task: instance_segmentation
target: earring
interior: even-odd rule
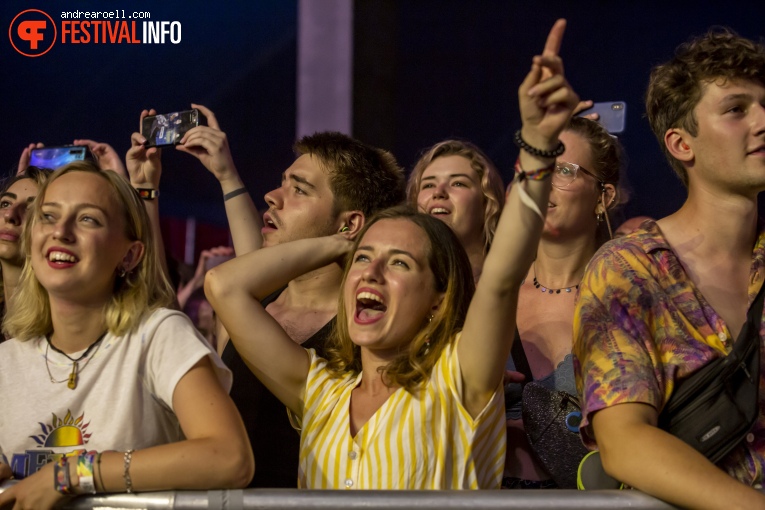
[[[120,267],[119,271],[118,272],[118,276],[121,278],[125,278],[125,277],[127,273],[126,269],[124,267]]]
[[[434,317],[434,316],[435,315],[431,314],[428,319],[428,321],[429,325],[432,321]],[[428,341],[429,343],[429,340]]]
[[[598,224],[602,223],[603,219],[603,214],[604,213],[600,212],[596,214],[596,216]]]

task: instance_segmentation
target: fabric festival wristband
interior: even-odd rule
[[[63,456],[54,464],[54,489],[61,494],[73,494],[67,458]]]
[[[223,198],[224,202],[243,194],[247,193],[247,188],[243,187],[234,190],[225,194]]]
[[[95,453],[89,453],[79,456],[77,466],[77,473],[79,480],[79,488],[85,493],[96,494],[96,489],[94,481],[94,465]]]
[[[136,188],[140,198],[147,200],[152,200],[159,197],[159,190],[155,189],[145,188]]]
[[[543,180],[551,175],[555,169],[557,163],[553,162],[548,166],[531,171],[526,171],[521,168],[520,163],[520,157],[516,161],[514,168],[517,175],[520,180],[527,179],[537,181]]]

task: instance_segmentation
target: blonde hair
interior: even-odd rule
[[[407,185],[407,200],[413,207],[418,208],[418,198],[423,174],[429,165],[438,158],[449,156],[460,156],[468,160],[472,169],[476,172],[480,180],[481,190],[484,197],[484,226],[483,230],[484,244],[484,254],[488,253],[505,200],[505,191],[501,176],[493,163],[480,148],[467,141],[455,140],[444,140],[427,149],[414,166]]]
[[[109,183],[122,209],[126,236],[131,241],[140,241],[144,246],[144,253],[136,266],[123,277],[116,276],[112,297],[104,306],[104,323],[109,332],[117,336],[121,336],[135,330],[147,313],[161,307],[169,306],[174,301],[174,292],[161,268],[152,234],[150,221],[140,197],[125,178],[111,171],[102,171],[93,162],[79,161],[65,166],[54,172],[41,188],[26,219],[22,245],[27,257],[22,272],[18,288],[10,305],[3,325],[3,333],[22,341],[52,333],[51,309],[47,292],[36,278],[30,261],[31,233],[41,216],[41,208],[47,188],[60,177],[70,172],[84,172],[98,175]]]
[[[427,256],[430,269],[433,273],[435,290],[444,294],[441,305],[427,323],[401,351],[398,357],[381,370],[385,384],[403,386],[407,391],[414,392],[429,379],[432,369],[445,347],[454,340],[456,333],[462,329],[469,305],[475,289],[471,266],[467,255],[451,229],[444,223],[432,216],[420,213],[409,206],[399,206],[381,211],[367,223],[357,237],[351,254],[355,252],[369,228],[378,221],[392,219],[403,219],[411,222],[421,228],[428,238]],[[334,377],[341,377],[348,373],[358,374],[361,370],[360,348],[351,340],[348,328],[348,317],[345,311],[344,292],[340,292],[337,320],[326,349],[327,368]],[[350,257],[346,264],[341,289],[343,289],[353,261]],[[422,317],[424,323],[428,318]]]

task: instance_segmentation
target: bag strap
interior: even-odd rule
[[[515,334],[511,349],[511,355],[517,371],[521,373],[525,376],[525,380],[521,384],[523,388],[528,382],[533,381],[533,376],[521,340],[519,332],[516,325]]]
[[[733,351],[743,356],[746,351],[748,346],[760,339],[759,335],[763,312],[763,303],[765,303],[765,282],[760,288],[757,295],[749,308],[747,315],[747,319],[739,334],[733,347]]]

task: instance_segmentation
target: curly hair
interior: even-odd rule
[[[112,191],[113,198],[120,206],[124,220],[125,236],[132,241],[139,241],[146,247],[143,256],[136,267],[123,277],[115,276],[114,291],[111,298],[104,306],[104,323],[111,334],[121,336],[135,330],[146,313],[172,304],[175,298],[174,292],[161,268],[151,230],[151,224],[142,201],[127,179],[111,171],[102,171],[95,163],[88,161],[79,161],[67,165],[54,172],[41,188],[26,219],[23,237],[23,244],[27,259],[22,270],[18,288],[3,323],[3,332],[8,336],[23,341],[39,336],[49,334],[52,330],[51,308],[47,292],[37,279],[30,261],[31,241],[31,232],[41,217],[41,209],[47,188],[60,177],[70,172],[84,172],[98,175],[108,183]]]
[[[408,346],[402,349],[398,357],[381,370],[385,384],[405,387],[407,391],[414,392],[426,382],[445,346],[454,341],[456,333],[462,329],[470,302],[475,290],[471,266],[467,255],[451,229],[444,223],[432,216],[420,213],[410,206],[398,206],[380,212],[367,222],[357,237],[352,253],[356,250],[370,227],[380,221],[401,219],[412,222],[422,230],[428,239],[427,256],[430,269],[434,276],[435,291],[444,293],[442,304],[427,325],[417,333]],[[361,370],[360,347],[353,343],[348,330],[348,317],[345,311],[344,293],[340,292],[337,320],[326,349],[327,368],[333,376],[340,377],[349,372],[357,375]],[[345,284],[353,259],[349,258],[344,271],[342,289]],[[422,317],[422,323],[426,322],[427,317]]]
[[[741,80],[758,83],[765,86],[765,46],[739,36],[729,28],[717,28],[678,46],[675,55],[669,62],[657,66],[652,70],[646,96],[646,110],[650,125],[672,167],[684,185],[688,187],[688,174],[682,163],[672,156],[665,144],[664,137],[669,128],[682,128],[694,137],[698,135],[698,124],[693,111],[702,97],[706,85],[717,80],[728,81]]]
[[[489,251],[505,199],[505,191],[502,179],[495,165],[482,150],[470,142],[459,140],[444,140],[425,150],[415,165],[409,178],[407,189],[407,201],[416,208],[423,174],[429,165],[438,158],[449,156],[460,156],[467,159],[479,178],[484,198],[484,255]]]
[[[390,152],[371,146],[338,132],[322,132],[301,138],[295,143],[293,149],[297,155],[310,155],[316,157],[329,175],[329,184],[334,196],[334,214],[344,211],[361,210],[367,218],[380,210],[400,204],[405,200],[405,180],[403,170]]]

